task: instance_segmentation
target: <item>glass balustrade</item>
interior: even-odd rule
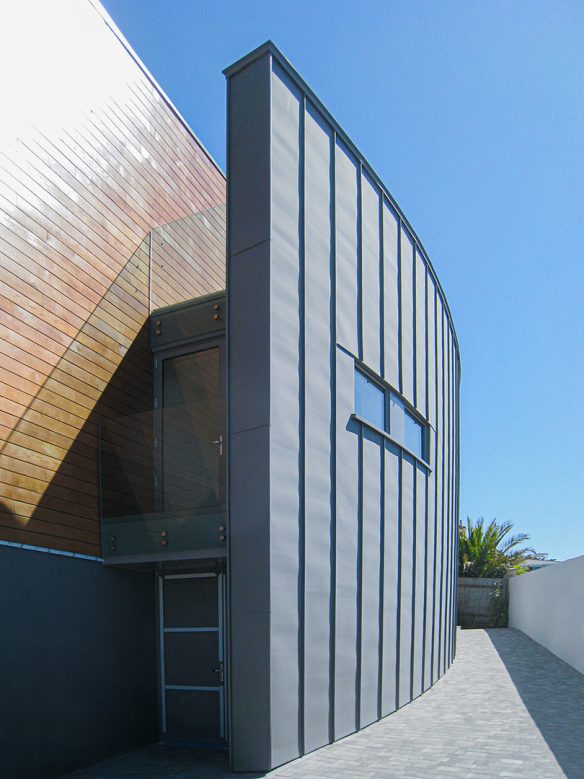
[[[104,559],[137,555],[163,558],[189,552],[199,556],[206,551],[213,554],[224,547],[226,513],[224,478],[224,442],[218,423],[218,416],[208,404],[180,403],[163,409],[119,418],[103,423],[100,428],[100,494]]]

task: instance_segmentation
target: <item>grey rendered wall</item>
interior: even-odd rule
[[[446,301],[422,247],[390,195],[329,114],[275,48],[268,44],[228,70],[228,181],[229,191],[228,304],[230,488],[231,740],[236,770],[269,769],[363,727],[419,696],[445,672],[454,657],[454,604],[458,486],[458,349]],[[392,439],[354,418],[354,370],[361,362],[420,413],[430,426],[430,464],[417,460]]]
[[[509,625],[522,631],[579,671],[584,674],[584,599],[582,595],[584,591],[584,555],[552,565],[509,579]]]
[[[75,768],[151,742],[157,739],[157,710],[155,626],[155,593],[152,575],[107,569],[99,562],[15,548],[0,546],[0,613],[2,636],[0,643],[0,689],[3,693],[0,717],[0,773],[3,779],[33,779],[58,776]]]

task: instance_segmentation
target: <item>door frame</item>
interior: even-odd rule
[[[224,334],[210,337],[205,337],[157,351],[154,356],[154,485],[157,510],[162,510],[162,496],[164,491],[163,480],[163,453],[162,444],[163,440],[164,380],[164,364],[166,360],[218,348],[219,352],[219,374],[218,379],[220,416],[219,421],[222,459],[219,480],[221,505],[226,513],[227,507],[227,445],[226,422],[226,384],[227,378],[226,343]]]
[[[158,677],[158,682],[160,706],[160,716],[159,723],[162,739],[166,738],[167,728],[166,689],[180,689],[194,691],[216,691],[219,696],[219,739],[227,745],[227,678],[226,625],[226,577],[224,572],[203,572],[198,573],[169,574],[159,573],[157,577],[158,630],[159,634],[158,649],[159,658]],[[167,685],[165,678],[166,673],[165,664],[165,636],[166,632],[218,632],[218,662],[221,669],[220,682],[216,687],[193,685]],[[170,580],[200,578],[213,578],[217,578],[217,628],[188,627],[180,628],[164,628],[164,580]]]

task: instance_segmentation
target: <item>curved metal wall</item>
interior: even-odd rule
[[[455,652],[454,602],[458,497],[458,390],[460,374],[457,341],[444,295],[422,246],[394,201],[354,146],[276,48],[269,43],[227,71],[229,95],[228,241],[231,643],[231,737],[235,769],[269,769],[359,729],[405,705],[430,687],[449,667]],[[429,427],[429,463],[413,457],[399,442],[355,417],[354,386],[355,366],[363,366],[415,409]]]

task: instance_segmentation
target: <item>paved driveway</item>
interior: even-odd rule
[[[443,679],[424,695],[396,713],[358,733],[265,775],[269,779],[440,779],[494,779],[498,777],[521,779],[584,779],[584,677],[520,632],[509,629],[463,631],[459,633],[457,659]],[[260,777],[264,774],[232,775],[226,769],[224,756],[219,753],[199,754],[153,746],[69,775],[66,779],[155,779],[225,779],[236,776]]]

